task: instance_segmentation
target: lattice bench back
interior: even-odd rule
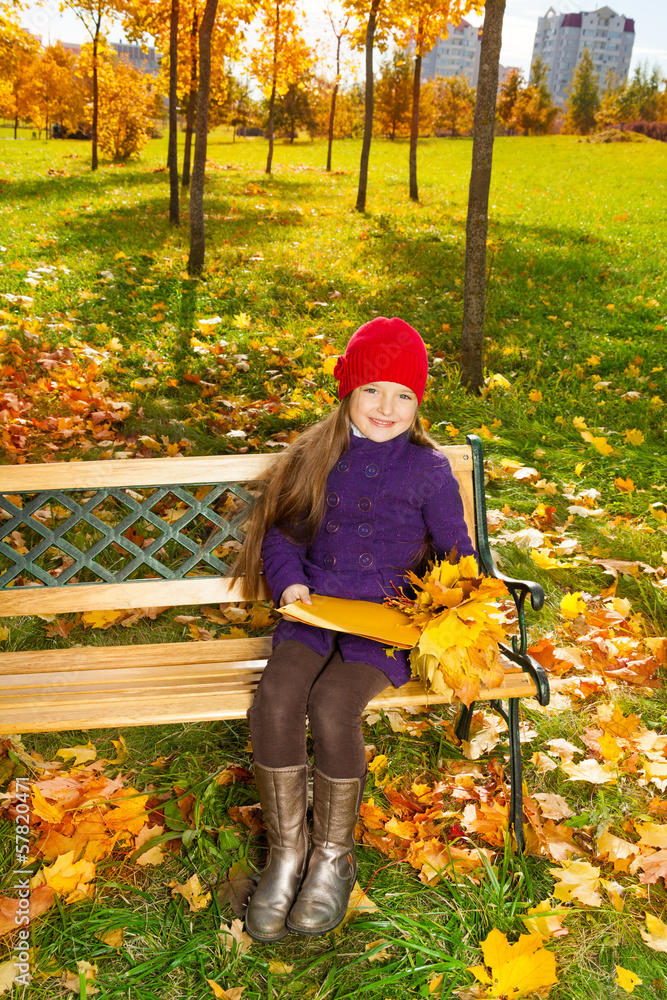
[[[214,603],[243,599],[239,581],[226,575],[244,535],[240,526],[252,496],[244,486],[263,476],[274,456],[265,454],[59,463],[5,466],[0,471],[0,616]],[[468,445],[443,447],[460,486],[470,538],[476,539],[472,448]],[[264,585],[254,598],[265,599],[269,594]]]

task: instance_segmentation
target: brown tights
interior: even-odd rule
[[[277,645],[268,661],[248,714],[255,760],[261,765],[274,768],[301,765],[306,762],[306,715],[312,735],[315,767],[331,778],[358,778],[366,773],[365,747],[361,727],[361,715],[368,702],[388,686],[387,676],[377,668],[364,663],[348,663],[343,661],[336,646],[328,656],[320,656],[303,643],[288,639]]]

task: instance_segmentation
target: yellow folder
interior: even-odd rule
[[[298,621],[309,625],[352,634],[375,640],[388,645],[411,650],[418,642],[422,631],[410,623],[410,617],[402,611],[372,602],[335,598],[315,594],[311,594],[312,606],[298,601],[277,609],[288,619]]]

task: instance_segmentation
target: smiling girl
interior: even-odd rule
[[[441,558],[456,546],[460,556],[473,554],[457,484],[444,456],[423,429],[418,414],[428,372],[426,348],[419,333],[402,319],[378,317],[355,331],[335,369],[341,403],[332,415],[305,431],[274,463],[248,519],[246,541],[234,572],[245,575],[248,594],[257,587],[261,563],[275,602],[280,607],[297,600],[310,604],[310,593],[379,602],[404,584],[404,574],[434,556]],[[360,717],[368,702],[390,683],[397,687],[409,680],[410,670],[405,650],[389,657],[385,646],[372,640],[284,620],[275,629],[273,650],[248,713],[255,761],[255,774],[269,845],[268,862],[246,912],[246,929],[257,941],[276,941],[291,931],[307,935],[326,933],[342,921],[356,876],[354,830],[363,794],[367,767]],[[308,784],[306,719],[312,735],[314,756],[312,841],[309,851],[306,820]]]

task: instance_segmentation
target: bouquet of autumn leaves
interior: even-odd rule
[[[444,696],[450,689],[468,706],[478,697],[481,686],[496,687],[502,682],[504,672],[499,660],[499,642],[507,638],[504,622],[504,611],[497,602],[508,595],[505,585],[495,578],[479,577],[477,563],[473,555],[458,559],[454,549],[447,560],[432,564],[422,578],[411,572],[405,574],[417,595],[411,599],[402,594],[385,602],[409,615],[412,624],[421,630],[421,638],[410,654],[413,676],[421,678],[427,690]]]

